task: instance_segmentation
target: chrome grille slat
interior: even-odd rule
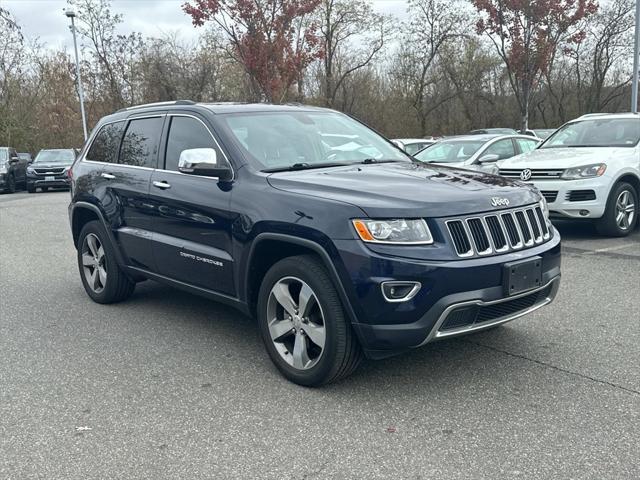
[[[445,224],[455,248],[456,254],[461,257],[484,256],[527,248],[546,242],[551,236],[551,231],[538,204],[527,207],[495,212],[484,215],[477,215],[454,219],[446,220]]]
[[[528,169],[531,171],[531,175],[530,179],[549,179],[560,178],[565,169]],[[513,178],[520,179],[520,174],[524,169],[499,169],[499,175],[509,178]]]

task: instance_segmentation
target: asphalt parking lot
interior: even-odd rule
[[[563,279],[559,296],[553,305],[491,332],[441,342],[392,359],[366,363],[346,381],[320,389],[305,389],[283,380],[269,361],[253,321],[224,306],[151,282],[140,284],[130,301],[105,307],[91,302],[81,287],[66,215],[69,193],[0,195],[0,478],[88,479],[93,478],[200,478],[349,479],[353,478],[472,479],[640,479],[640,229],[627,239],[603,239],[588,224],[560,223],[564,242]]]

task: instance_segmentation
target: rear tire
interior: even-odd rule
[[[102,224],[95,220],[87,223],[82,229],[79,236],[77,255],[80,276],[86,292],[97,303],[106,304],[120,302],[130,297],[135,288],[135,284],[123,271],[117,263],[114,249]]]
[[[598,232],[602,235],[616,237],[621,237],[629,235],[634,229],[636,225],[639,211],[638,198],[638,193],[632,185],[626,182],[620,182],[611,189],[603,217],[596,221],[595,225]]]
[[[362,361],[362,351],[345,313],[338,293],[325,267],[315,256],[303,255],[283,259],[272,266],[263,279],[258,298],[258,321],[263,341],[270,357],[283,376],[300,385],[314,387],[336,381],[351,374]]]

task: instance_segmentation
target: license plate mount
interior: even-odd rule
[[[45,176],[45,181],[49,182],[50,181],[55,181],[55,176]]]
[[[512,262],[504,264],[503,279],[503,287],[506,295],[514,295],[534,289],[542,286],[542,259],[539,255],[522,261]]]

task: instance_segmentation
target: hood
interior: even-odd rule
[[[564,148],[558,148],[536,149],[521,155],[498,162],[499,168],[568,168],[585,165],[605,162],[612,158],[620,158],[634,152],[634,148],[616,147],[568,147]]]
[[[509,199],[509,208],[538,202],[540,196],[534,188],[508,179],[479,172],[415,163],[388,163],[384,164],[358,165],[303,171],[273,173],[268,178],[269,183],[275,188],[294,193],[332,199],[359,207],[369,216],[374,218],[405,217],[442,217],[484,212],[494,210],[491,202],[492,196]]]
[[[39,163],[34,162],[29,165],[33,168],[41,169],[54,168],[61,168],[70,167],[73,163],[73,161],[69,162],[37,162]]]

